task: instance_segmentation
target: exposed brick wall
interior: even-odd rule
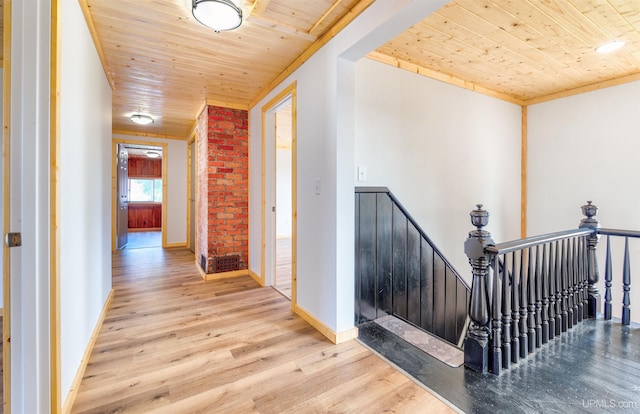
[[[197,223],[198,229],[198,261],[205,254],[207,259],[206,273],[214,273],[214,261],[216,257],[236,255],[240,256],[239,269],[248,269],[248,111],[212,106],[208,106],[198,120],[199,137],[198,142],[198,162],[199,210]],[[207,131],[206,137],[202,136],[202,131]]]

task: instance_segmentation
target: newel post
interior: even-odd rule
[[[482,373],[488,372],[489,362],[489,329],[490,313],[487,277],[489,273],[490,263],[490,257],[485,251],[485,247],[494,244],[490,234],[482,228],[488,224],[489,213],[482,209],[482,204],[478,204],[476,209],[470,212],[471,223],[478,228],[470,232],[464,246],[465,253],[468,257],[472,270],[472,284],[469,308],[470,326],[467,332],[464,348],[464,360],[465,366]]]
[[[600,226],[599,220],[595,218],[597,213],[598,207],[592,204],[592,201],[587,201],[586,205],[581,206],[582,214],[587,218],[583,218],[580,223],[580,228],[590,228],[595,231],[587,237],[587,276],[588,286],[587,290],[588,298],[588,306],[587,313],[589,318],[595,318],[600,308],[601,300],[599,292],[596,286],[599,280],[599,273],[596,255],[596,248],[599,240],[599,236],[596,231]]]

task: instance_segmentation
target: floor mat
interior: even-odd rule
[[[460,367],[464,362],[464,352],[460,349],[451,345],[440,339],[411,325],[394,316],[389,315],[376,319],[374,322],[425,352],[437,359],[452,367]]]

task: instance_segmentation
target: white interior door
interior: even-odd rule
[[[51,356],[51,333],[54,329],[51,325],[51,271],[55,253],[52,249],[52,197],[55,192],[55,171],[51,163],[52,146],[51,95],[51,33],[42,29],[41,22],[51,22],[51,5],[49,1],[28,2],[12,1],[10,23],[5,13],[5,37],[10,27],[9,41],[11,48],[4,50],[5,63],[10,62],[9,69],[4,66],[4,151],[4,218],[5,246],[7,232],[21,233],[21,245],[5,249],[5,282],[9,277],[9,303],[3,303],[10,311],[10,360],[4,360],[5,372],[10,371],[10,395],[5,398],[11,402],[10,411],[18,413],[50,412],[50,390],[56,385],[51,382],[51,368],[56,362]],[[9,343],[5,340],[5,350]]]

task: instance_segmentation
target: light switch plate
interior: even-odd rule
[[[367,178],[367,171],[366,167],[360,166],[358,166],[358,181],[361,182],[365,182]]]

